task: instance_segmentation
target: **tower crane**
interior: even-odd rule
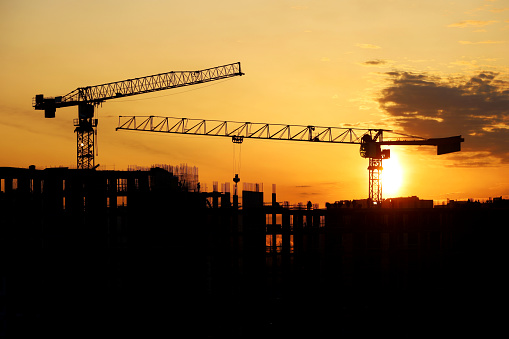
[[[196,71],[174,71],[93,86],[80,87],[63,96],[47,97],[39,93],[33,100],[33,107],[37,110],[44,110],[46,118],[54,118],[57,108],[72,106],[78,106],[78,118],[74,120],[75,132],[77,136],[77,169],[95,169],[95,155],[94,150],[95,138],[98,119],[94,118],[94,111],[97,106],[107,100],[175,88],[198,84],[242,75],[240,62],[220,66]]]
[[[149,116],[120,116],[117,130],[125,130],[142,131],[196,135],[230,137],[234,143],[241,143],[245,138],[254,139],[283,140],[328,143],[359,144],[361,157],[369,159],[369,199],[371,203],[380,204],[382,200],[382,189],[381,174],[383,169],[382,161],[390,158],[390,149],[382,149],[383,146],[402,145],[413,146],[437,146],[437,155],[461,151],[461,144],[465,140],[460,136],[456,136],[441,138],[426,138],[408,135],[384,129],[368,129],[312,126],[245,122]],[[237,184],[238,177],[236,176],[233,181]]]

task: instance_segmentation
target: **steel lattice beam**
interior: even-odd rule
[[[369,173],[369,199],[370,203],[380,203],[382,200],[382,169],[383,171],[382,163],[382,159],[369,158],[369,165],[368,169]]]
[[[94,148],[95,142],[95,128],[96,119],[93,120],[91,119],[83,121],[76,119],[79,122],[75,123],[76,127],[75,131],[77,136],[77,169],[93,169],[95,166],[95,152]]]
[[[378,135],[384,132],[392,132],[389,130],[329,127],[259,123],[216,120],[194,119],[170,117],[144,116],[120,116],[117,130],[123,130],[144,131],[180,134],[244,138],[319,142],[334,143],[361,144],[363,135]],[[414,140],[418,140],[416,136]]]
[[[83,102],[92,102],[97,103],[109,99],[129,96],[152,92],[198,84],[227,78],[242,75],[240,63],[235,63],[197,71],[174,71],[148,76],[114,82],[93,86],[81,87],[73,91],[62,97],[61,101],[62,105],[68,105],[72,103]]]

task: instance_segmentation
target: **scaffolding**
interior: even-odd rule
[[[155,164],[149,167],[145,167],[136,165],[128,165],[128,171],[149,171],[154,168],[160,168],[165,170],[170,173],[174,176],[178,178],[178,181],[183,189],[189,192],[200,192],[200,186],[198,172],[198,168],[195,166],[189,166],[186,164],[175,165],[177,166],[166,164]]]

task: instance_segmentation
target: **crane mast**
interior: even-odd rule
[[[241,143],[245,138],[330,143],[355,144],[360,145],[360,156],[369,159],[368,169],[369,173],[369,201],[378,205],[382,200],[382,187],[381,176],[383,168],[382,161],[390,158],[390,149],[382,149],[382,146],[398,145],[417,146],[437,146],[437,155],[461,151],[461,143],[465,140],[460,136],[456,136],[444,138],[426,138],[408,135],[384,129],[372,129],[327,127],[308,125],[299,125],[277,124],[183,118],[148,116],[120,116],[117,130],[125,130],[198,135],[230,137],[234,143]]]
[[[240,62],[220,66],[196,71],[174,71],[93,86],[80,87],[63,96],[45,97],[41,94],[36,95],[33,101],[33,107],[37,110],[44,110],[46,118],[54,118],[57,108],[73,106],[78,106],[78,118],[74,120],[75,132],[77,136],[77,169],[95,169],[95,151],[94,153],[96,131],[98,120],[94,118],[95,107],[106,100],[171,89],[219,80],[242,75]]]

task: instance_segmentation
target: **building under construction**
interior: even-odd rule
[[[0,337],[19,337],[50,335],[116,335],[131,334],[167,336],[185,331],[186,335],[225,337],[312,335],[338,335],[387,334],[412,336],[422,333],[483,333],[493,328],[486,326],[487,322],[496,325],[495,301],[501,299],[503,226],[502,222],[509,209],[509,201],[499,198],[483,203],[470,201],[439,206],[416,197],[387,200],[375,209],[360,201],[338,201],[320,209],[311,203],[294,205],[278,202],[275,187],[266,203],[262,185],[245,185],[240,198],[230,192],[228,184],[214,186],[212,192],[205,192],[199,185],[197,169],[179,166],[133,167],[126,171],[56,168],[31,168],[0,168],[0,249]]]

